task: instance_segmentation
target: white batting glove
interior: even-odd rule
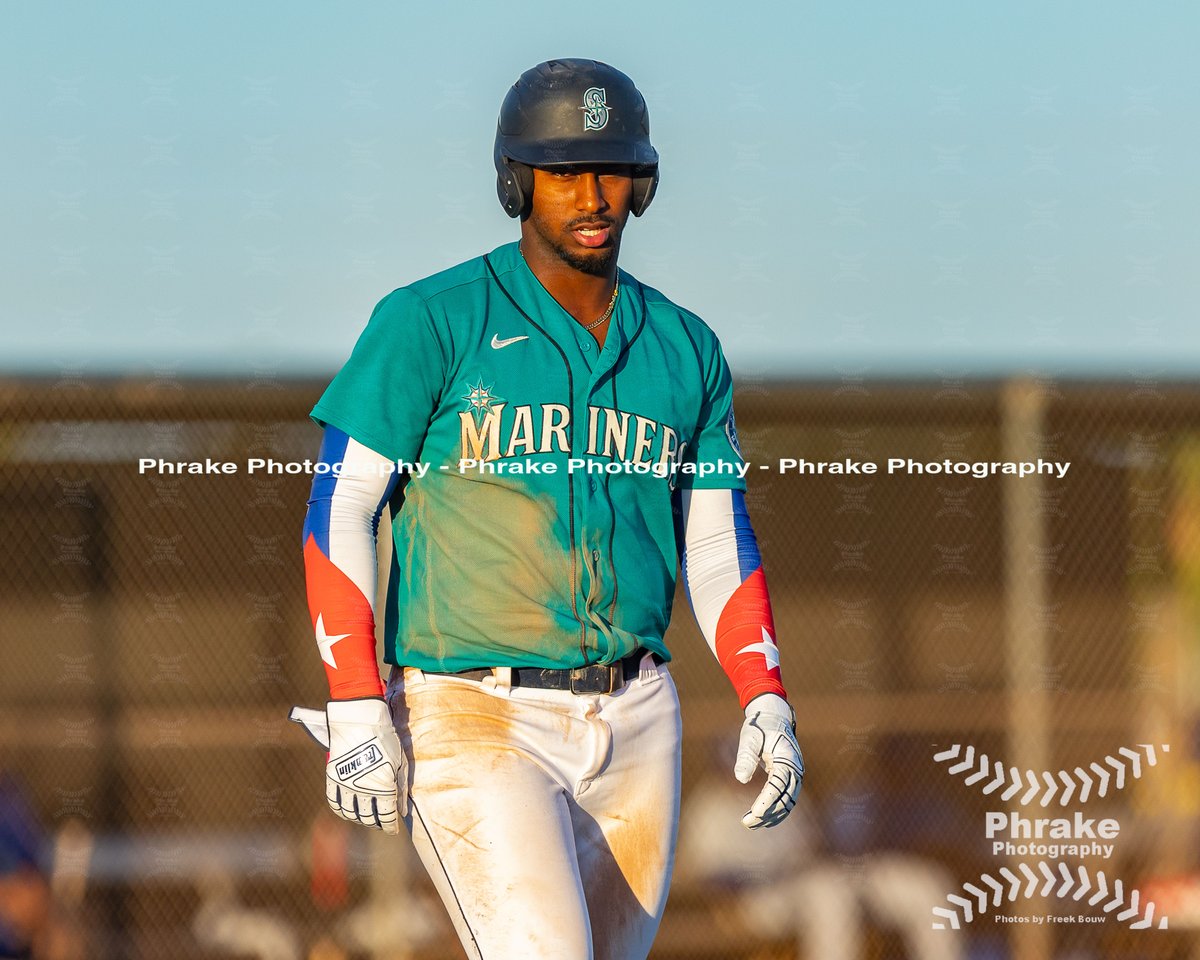
[[[408,813],[407,764],[386,703],[381,699],[366,699],[328,702],[326,709],[329,757],[326,769],[327,802],[334,813],[348,821],[380,829],[386,834],[398,834],[400,829],[399,818]]]
[[[745,709],[746,718],[741,729],[734,775],[739,782],[748,783],[760,765],[767,773],[767,781],[748,812],[742,818],[742,824],[751,829],[775,826],[785,818],[795,805],[803,781],[804,763],[795,734],[794,712],[786,700],[776,694],[764,694],[753,699]]]

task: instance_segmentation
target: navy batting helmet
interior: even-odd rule
[[[526,216],[530,208],[533,182],[532,167],[551,168],[582,164],[628,165],[633,168],[634,185],[631,212],[639,217],[651,202],[658,182],[658,153],[650,142],[648,113],[644,99],[629,77],[605,63],[580,58],[546,61],[525,72],[509,90],[500,109],[494,151],[499,200],[510,217]]]

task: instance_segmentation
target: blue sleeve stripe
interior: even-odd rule
[[[736,537],[739,571],[743,582],[763,564],[746,506],[743,491],[731,490],[735,537]]]
[[[307,542],[310,535],[315,537],[317,546],[326,556],[330,556],[330,507],[338,478],[330,471],[316,474],[312,485],[302,537],[302,544]],[[317,462],[331,465],[342,462],[350,437],[335,427],[326,426]]]
[[[329,530],[331,501],[327,499],[315,500],[309,501],[302,534],[302,546],[306,545],[310,536],[315,538],[317,546],[325,556],[329,556]]]

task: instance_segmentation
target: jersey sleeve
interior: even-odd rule
[[[726,360],[719,345],[714,338],[711,352],[706,363],[703,399],[697,432],[688,448],[684,450],[682,462],[693,464],[698,468],[694,471],[681,471],[678,482],[679,489],[729,489],[745,491],[745,482],[735,468],[743,463],[737,436],[733,410],[733,382]]]
[[[414,462],[418,459],[426,431],[444,386],[447,354],[434,326],[434,320],[422,297],[403,287],[383,299],[374,310],[349,359],[334,378],[310,414],[320,426],[332,426],[392,461]]]

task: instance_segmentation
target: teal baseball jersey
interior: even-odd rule
[[[663,641],[674,595],[678,552],[671,496],[676,488],[744,488],[745,465],[738,449],[733,415],[731,378],[716,335],[698,317],[621,271],[616,306],[603,349],[543,288],[513,243],[393,292],[378,304],[350,357],[311,412],[316,423],[332,425],[410,472],[402,506],[392,519],[393,548],[385,605],[386,661],[441,673],[495,666],[569,667],[614,662],[642,646],[670,659]]]

